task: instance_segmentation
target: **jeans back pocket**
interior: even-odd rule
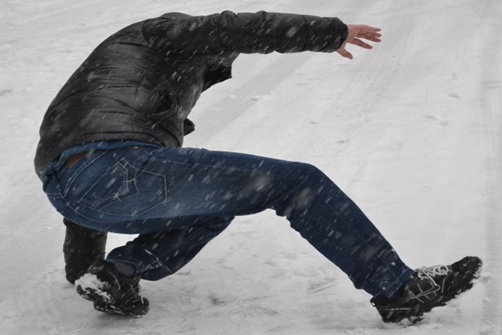
[[[129,216],[137,216],[156,207],[165,201],[167,197],[166,182],[164,176],[159,174],[137,169],[122,158],[120,161],[109,167],[106,171],[82,196],[78,202],[83,205],[94,210],[105,213]]]

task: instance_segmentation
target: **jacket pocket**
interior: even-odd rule
[[[113,214],[131,217],[140,215],[160,205],[167,200],[166,180],[164,176],[159,174],[137,169],[122,158],[120,161],[110,167],[83,195],[79,203],[89,208],[105,213]]]

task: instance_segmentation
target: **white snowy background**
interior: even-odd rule
[[[1,0],[0,11],[0,334],[15,334],[349,334],[426,334],[489,335],[502,333],[502,257],[501,253],[502,147],[502,2],[498,0],[273,0],[109,0]],[[186,138],[186,146],[243,152],[311,163],[322,169],[360,205],[411,267],[451,263],[467,255],[477,255],[485,261],[483,276],[470,292],[446,307],[435,310],[424,322],[409,328],[383,324],[365,292],[355,290],[344,274],[320,255],[273,212],[239,218],[180,273],[159,282],[143,282],[143,293],[151,302],[151,311],[142,318],[111,317],[93,310],[92,304],[80,298],[64,277],[62,247],[64,231],[60,216],[52,209],[41,190],[32,162],[38,139],[38,129],[45,110],[65,81],[100,41],[127,24],[172,11],[209,15],[227,9],[238,12],[263,10],[339,17],[345,22],[381,26],[384,40],[371,51],[351,48],[356,58],[350,62],[337,54],[243,55],[235,63],[234,78],[207,91],[191,115],[198,130]],[[108,250],[125,242],[130,236],[110,235]]]

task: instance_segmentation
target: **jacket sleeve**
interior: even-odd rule
[[[348,31],[347,27],[339,18],[329,17],[321,17],[306,15],[261,12],[237,14],[229,11],[206,16],[191,16],[179,13],[166,14],[158,18],[146,21],[143,27],[143,35],[151,45],[179,56],[190,57],[208,55],[216,55],[227,52],[246,53],[269,53],[274,52],[287,53],[307,51],[328,52],[334,52],[341,46],[347,37]]]

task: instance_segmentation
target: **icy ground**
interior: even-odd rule
[[[0,6],[0,319],[0,334],[256,334],[344,334],[489,335],[502,333],[502,257],[501,252],[502,148],[501,116],[502,106],[502,2],[498,0],[372,0],[193,0],[113,0],[2,0]],[[362,207],[411,267],[450,263],[466,255],[479,255],[485,262],[484,274],[472,291],[447,307],[435,311],[421,324],[408,328],[384,325],[364,292],[355,290],[345,275],[323,258],[282,220],[269,212],[239,219],[180,273],[160,282],[143,282],[144,293],[151,301],[151,312],[142,318],[128,319],[107,316],[94,311],[90,303],[78,297],[64,278],[62,248],[64,229],[60,218],[45,198],[32,166],[39,125],[49,103],[72,72],[101,40],[125,25],[170,11],[209,14],[227,9],[235,11],[276,11],[339,17],[346,22],[369,24],[382,27],[385,40],[372,51],[350,49],[356,54],[353,62],[332,54],[259,55],[243,56],[236,61],[233,79],[210,90],[202,98],[192,115],[198,130],[187,138],[186,145],[244,152],[312,163],[322,169]],[[111,235],[108,249],[125,242],[129,236]]]

